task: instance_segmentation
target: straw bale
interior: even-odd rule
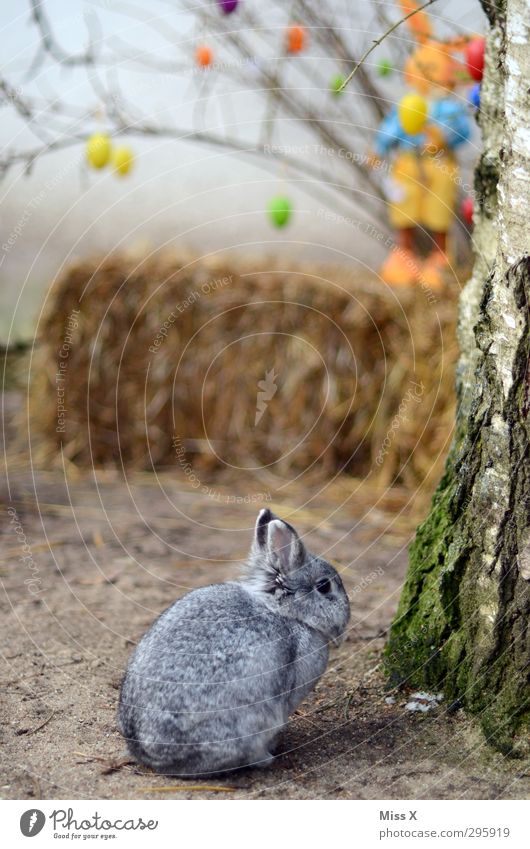
[[[124,466],[137,469],[190,464],[195,469],[269,469],[283,476],[308,472],[326,477],[342,472],[357,476],[374,475],[383,483],[397,482],[411,488],[440,471],[450,436],[454,412],[453,376],[457,352],[455,339],[456,285],[434,301],[423,289],[389,291],[378,280],[339,269],[280,268],[272,263],[197,258],[162,254],[141,257],[120,254],[76,263],[53,285],[32,370],[30,402],[34,456],[47,463],[60,456],[59,447],[69,462],[82,466]],[[58,387],[64,389],[64,416],[58,421]],[[258,417],[260,391],[265,398],[263,414]]]

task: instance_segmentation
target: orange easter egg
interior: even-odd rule
[[[207,45],[200,45],[196,48],[195,55],[196,63],[201,67],[205,68],[211,65],[213,60],[213,52],[211,48]]]
[[[306,31],[304,27],[299,25],[292,25],[287,30],[287,50],[291,53],[298,53],[302,51],[306,45],[307,39]]]

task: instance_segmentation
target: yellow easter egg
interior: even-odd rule
[[[88,139],[86,149],[86,156],[89,163],[93,168],[99,169],[104,167],[109,161],[112,149],[111,143],[107,134],[94,134]]]
[[[398,113],[399,121],[403,129],[407,134],[414,135],[420,132],[424,127],[427,121],[428,113],[428,105],[424,98],[417,94],[408,94],[403,97],[399,103],[398,108]]]
[[[134,162],[134,156],[132,150],[126,146],[122,146],[115,149],[112,156],[112,161],[115,171],[120,175],[125,176],[131,169]]]

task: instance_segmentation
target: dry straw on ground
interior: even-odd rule
[[[32,365],[30,403],[33,457],[46,464],[58,458],[60,445],[68,461],[83,466],[121,464],[137,470],[160,466],[209,471],[218,468],[266,469],[284,476],[306,471],[326,477],[340,470],[356,476],[372,475],[380,482],[413,486],[440,471],[452,427],[454,398],[456,283],[435,300],[421,288],[390,291],[380,281],[341,270],[279,269],[263,262],[248,264],[161,255],[148,258],[121,255],[78,263],[53,285]],[[65,415],[58,421],[58,389],[64,390]]]

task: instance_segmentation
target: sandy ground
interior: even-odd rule
[[[398,693],[390,704],[380,664],[385,634],[395,609],[406,566],[407,531],[395,531],[390,508],[366,511],[360,495],[337,510],[337,496],[328,492],[313,500],[311,508],[291,512],[300,499],[291,492],[274,496],[274,507],[305,533],[310,547],[341,564],[352,605],[352,623],[346,642],[333,654],[326,675],[292,719],[280,742],[276,762],[267,770],[250,770],[216,780],[213,788],[156,775],[131,763],[115,722],[119,684],[130,650],[158,613],[188,589],[233,577],[247,551],[258,504],[230,504],[233,487],[219,484],[215,496],[199,494],[171,475],[122,477],[112,472],[67,479],[59,472],[35,472],[19,461],[11,463],[2,494],[0,575],[3,628],[1,701],[2,709],[0,797],[6,798],[221,798],[408,798],[528,798],[530,775],[521,763],[489,751],[463,711],[448,713],[444,703],[424,715],[404,709],[411,693]]]

